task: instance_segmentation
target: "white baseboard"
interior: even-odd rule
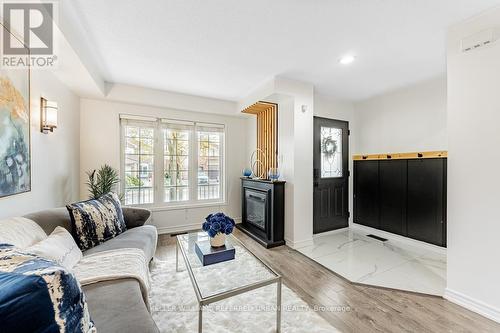
[[[426,249],[437,253],[446,255],[447,251],[446,248],[413,239],[399,235],[377,229],[365,226],[358,224],[354,223],[349,226],[356,231],[374,235],[391,240],[407,244],[413,246]]]
[[[158,234],[166,234],[179,233],[191,231],[201,229],[201,227],[200,223],[195,223],[197,224],[189,224],[176,226],[166,227],[158,227],[157,225]]]
[[[500,323],[500,309],[491,306],[481,301],[477,300],[458,292],[445,288],[444,298],[450,301],[467,309],[477,313],[487,318]]]
[[[285,238],[286,245],[294,249],[296,249],[304,247],[313,245],[314,243],[312,238],[310,239],[298,241],[293,241],[287,238]]]
[[[191,231],[196,230],[200,230],[201,228],[201,223],[194,223],[190,224],[185,224],[181,225],[164,227],[156,226],[159,235],[160,234],[166,234],[179,233]],[[234,218],[236,224],[242,223],[241,222],[241,218]]]

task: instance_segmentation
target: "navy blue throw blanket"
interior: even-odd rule
[[[85,297],[78,282],[73,275],[53,262],[16,249],[12,245],[0,244],[0,333],[31,333],[35,332],[46,333],[59,332],[84,333],[95,332],[94,326],[90,319]]]

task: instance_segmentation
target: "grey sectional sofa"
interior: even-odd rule
[[[158,333],[159,331],[149,312],[143,300],[139,283],[133,279],[124,279],[120,280],[103,282],[82,287],[86,296],[91,317],[95,324],[98,332],[107,333]],[[151,214],[149,210],[123,207],[125,222],[128,230],[112,239],[83,253],[85,255],[113,249],[126,248],[138,248],[143,250],[149,260],[153,258],[156,248],[158,235],[155,226],[145,225]],[[40,225],[48,235],[59,225],[71,231],[71,223],[69,214],[66,208],[58,208],[38,212],[24,216]]]

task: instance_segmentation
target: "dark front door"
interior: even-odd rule
[[[314,181],[314,205],[313,230],[314,234],[342,228],[348,226],[348,181],[349,177],[348,164],[348,141],[349,137],[348,122],[317,117],[314,117]]]

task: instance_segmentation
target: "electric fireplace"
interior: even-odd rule
[[[284,245],[284,191],[285,181],[277,181],[273,182],[266,180],[242,178],[242,223],[237,227],[249,235],[267,248]]]
[[[245,217],[247,222],[252,225],[265,231],[266,227],[266,216],[268,211],[267,192],[262,191],[249,188],[245,189],[245,202],[246,208]]]

